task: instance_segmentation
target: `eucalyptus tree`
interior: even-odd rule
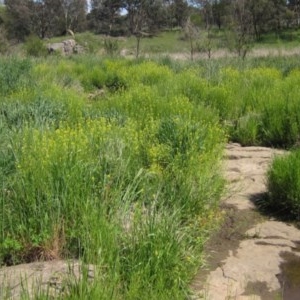
[[[292,14],[293,21],[292,22],[294,26],[299,27],[300,25],[300,0],[291,0],[289,1],[288,2],[288,7],[290,11]]]
[[[41,38],[43,38],[58,35],[60,34],[60,23],[61,25],[60,18],[61,14],[60,13],[60,0],[36,0],[34,1],[29,1],[28,5],[30,12],[30,29],[31,33],[34,33]]]
[[[63,20],[64,27],[64,31],[67,32],[68,30],[72,30],[74,32],[84,29],[86,21],[87,5],[87,1],[85,0],[59,0],[60,4],[60,8],[57,9],[62,12],[61,13],[61,20]]]
[[[278,34],[279,32],[285,24],[285,19],[287,11],[287,4],[286,0],[270,0],[270,9],[272,13],[272,18],[270,22],[271,29],[275,30]]]
[[[6,25],[10,37],[19,40],[23,40],[25,36],[29,35],[31,31],[31,12],[29,6],[30,0],[5,0],[6,10],[6,17],[7,15]]]
[[[125,0],[91,0],[91,9],[90,18],[93,29],[100,33],[111,34],[114,32],[116,26],[120,21],[122,19],[121,12],[125,5]]]
[[[128,25],[129,33],[136,37],[136,57],[140,56],[139,55],[140,49],[140,42],[143,37],[148,37],[152,36],[164,27],[167,23],[167,9],[166,2],[162,0],[126,0],[124,8],[127,13],[126,17]]]
[[[253,28],[256,40],[259,40],[264,32],[268,31],[269,23],[272,18],[272,5],[271,0],[249,0],[247,3],[247,7],[251,16],[251,22],[253,26]]]
[[[82,28],[85,21],[86,11],[86,0],[5,0],[7,20],[6,21],[6,25],[11,36],[20,40],[22,40],[30,34],[34,34],[42,38],[64,34],[68,29],[75,30]]]
[[[169,1],[171,2],[171,6],[170,7],[173,15],[173,19],[176,26],[180,27],[184,27],[188,18],[189,14],[189,6],[188,1],[184,0],[172,0],[174,1]]]
[[[229,9],[229,14],[227,17],[227,29],[228,27],[227,36],[227,44],[230,50],[235,52],[244,59],[246,55],[250,49],[253,43],[254,34],[253,30],[251,13],[247,5],[248,0],[232,0]]]

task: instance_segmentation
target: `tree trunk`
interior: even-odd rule
[[[136,36],[137,41],[136,48],[136,58],[140,57],[139,56],[140,48],[140,44],[141,36],[139,35]]]

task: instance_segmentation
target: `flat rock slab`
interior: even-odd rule
[[[280,291],[282,284],[280,281],[281,266],[285,261],[285,253],[292,253],[300,258],[300,254],[298,251],[300,239],[300,231],[292,226],[289,226],[284,223],[275,221],[268,221],[263,223],[259,224],[247,231],[245,240],[241,241],[238,248],[234,253],[230,252],[226,260],[220,262],[219,267],[210,273],[207,279],[206,290],[207,299],[219,300],[230,299],[266,299],[267,296],[262,297],[256,293],[255,288],[248,290],[249,283],[264,283],[266,289],[265,293],[271,292],[268,299],[272,299],[272,292]],[[251,293],[248,295],[244,294]]]
[[[281,155],[285,153],[284,151],[261,147],[241,147],[239,144],[233,143],[227,145],[225,151],[225,177],[228,182],[227,195],[224,199],[225,203],[234,205],[239,209],[252,209],[254,206],[252,199],[255,199],[256,196],[266,192],[265,179],[265,174],[270,163],[275,155]]]
[[[0,269],[0,299],[22,299],[25,295],[27,299],[33,299],[38,295],[44,294],[52,298],[63,295],[68,292],[68,289],[72,283],[77,282],[81,279],[84,273],[91,281],[94,277],[94,267],[91,265],[87,266],[76,260],[69,261],[57,260],[42,262],[36,262],[27,264],[23,264],[10,267],[4,267]]]
[[[226,258],[214,263],[215,267],[208,273],[205,284],[196,282],[204,279],[199,275],[193,284],[196,299],[214,300],[245,299],[260,299],[264,300],[279,299],[291,300],[300,298],[300,231],[293,226],[276,220],[270,220],[265,217],[263,221],[257,223],[244,232],[236,245],[226,251]],[[246,215],[252,213],[255,208],[254,200],[261,195],[266,192],[265,177],[267,169],[275,155],[283,155],[287,152],[261,147],[242,147],[238,144],[230,144],[226,146],[225,159],[225,172],[228,183],[227,195],[223,199],[224,204],[234,208],[234,215],[230,218],[238,218],[238,214]],[[298,274],[293,274],[288,278],[290,271],[284,267],[291,269],[289,265],[291,261],[297,269]],[[299,279],[293,287],[293,277]],[[212,250],[218,252],[218,245]]]

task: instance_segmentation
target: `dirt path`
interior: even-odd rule
[[[266,191],[265,182],[265,174],[268,166],[274,155],[283,155],[283,151],[259,147],[242,147],[237,144],[229,144],[226,148],[226,175],[228,182],[228,192],[223,201],[224,210],[228,213],[226,219],[220,231],[212,238],[207,247],[208,259],[208,271],[200,270],[192,285],[193,289],[196,293],[195,299],[219,300],[236,299],[260,299],[264,300],[283,299],[289,300],[300,299],[300,231],[293,226],[262,215],[256,211],[254,202],[262,197]]]
[[[299,55],[300,53],[300,47],[296,47],[288,49],[280,48],[281,47],[275,48],[259,48],[253,49],[247,53],[247,57],[266,57],[273,56],[271,57],[282,56],[288,56]],[[213,52],[211,57],[214,58],[232,57],[236,57],[238,55],[225,49],[220,49]],[[171,53],[167,55],[176,60],[186,60],[190,59],[190,53]],[[194,55],[194,59],[206,59],[208,58],[206,53],[197,53]]]
[[[280,56],[284,57],[289,56],[300,55],[300,47],[289,48],[287,49],[283,47],[266,48],[260,47],[262,48],[257,48],[253,49],[247,53],[247,57],[276,57]],[[189,51],[181,51],[183,52],[171,53],[166,52],[164,53],[141,53],[142,56],[148,58],[154,58],[167,56],[175,60],[189,60],[191,59]],[[237,54],[230,51],[226,49],[218,49],[211,54],[212,59],[222,58],[237,57]],[[134,51],[125,48],[120,51],[120,55],[124,57],[134,59],[135,55]],[[208,59],[207,53],[194,53],[194,60],[201,59]]]

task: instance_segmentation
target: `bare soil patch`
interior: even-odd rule
[[[259,48],[251,50],[247,53],[247,57],[265,57],[272,56],[270,57],[283,56],[289,56],[300,55],[300,47],[296,47],[288,49],[275,47],[273,48]],[[168,53],[153,54],[149,53],[141,53],[141,56],[148,58],[160,56],[167,56],[175,60],[190,60],[191,56],[189,52],[185,51],[186,52]],[[214,59],[230,57],[237,57],[237,54],[226,49],[218,49],[212,53],[211,58]],[[122,49],[120,52],[121,56],[129,58],[134,58],[136,54],[126,49]],[[208,55],[205,53],[196,53],[193,55],[194,60],[201,59],[208,59]]]

